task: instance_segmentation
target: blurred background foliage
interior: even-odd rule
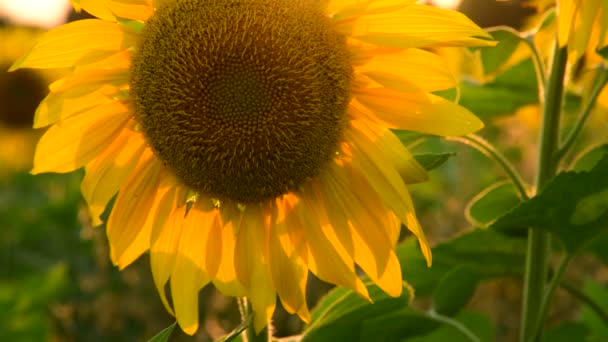
[[[30,128],[37,103],[46,95],[46,87],[57,75],[28,70],[8,74],[6,68],[31,46],[43,29],[86,16],[69,12],[66,0],[59,7],[66,9],[55,22],[15,20],[8,16],[12,5],[22,0],[0,0],[0,341],[141,341],[151,337],[174,321],[162,306],[154,287],[146,256],[120,273],[110,262],[104,227],[91,227],[79,189],[82,172],[33,176],[28,173],[36,140],[42,132]],[[470,228],[492,225],[495,218],[507,212],[521,201],[499,167],[479,152],[455,140],[444,140],[397,132],[415,154],[451,153],[444,164],[432,171],[428,182],[411,186],[419,217],[434,247],[434,266],[427,268],[415,243],[405,235],[398,251],[407,285],[402,298],[389,298],[374,289],[375,309],[343,289],[334,290],[324,298],[330,286],[312,278],[308,286],[310,305],[318,304],[308,327],[279,307],[275,314],[275,336],[288,336],[306,330],[304,341],[343,340],[393,340],[394,336],[404,341],[469,341],[458,325],[463,325],[483,341],[516,341],[520,319],[521,279],[524,264],[525,243],[520,230],[501,235],[490,230]],[[481,135],[499,147],[520,172],[527,183],[533,182],[540,117],[534,66],[527,56],[518,57],[519,45],[503,31],[494,33],[501,49],[479,57],[485,70],[468,69],[468,61],[475,51],[447,50],[437,51],[447,57],[456,75],[463,76],[459,101],[487,124]],[[608,312],[608,273],[606,268],[608,236],[605,232],[585,247],[588,252],[577,256],[551,310],[546,341],[568,341],[584,336],[589,341],[608,341],[608,330],[602,313]],[[531,29],[539,20],[535,10],[516,1],[463,0],[458,7],[482,27],[506,25],[519,29]],[[192,339],[176,329],[171,340],[209,341],[219,338],[238,325],[240,317],[235,303],[208,287],[200,294],[202,327]],[[605,89],[598,101],[598,106],[575,150],[567,159],[574,164],[582,151],[603,142],[608,128],[608,93]],[[565,102],[567,112],[578,113],[593,74],[589,61],[584,60],[575,66]],[[594,165],[607,149],[603,147],[585,162]],[[442,315],[454,317],[450,325],[441,320]],[[448,1],[428,1],[440,5],[449,5]],[[323,327],[330,327],[333,334],[324,333]],[[399,325],[399,330],[380,328]],[[441,94],[454,99],[457,94]]]

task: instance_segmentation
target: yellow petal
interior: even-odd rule
[[[347,20],[366,14],[383,13],[395,10],[416,2],[418,0],[369,0],[365,1],[341,0],[330,0],[328,4],[326,12],[336,21]]]
[[[308,266],[311,271],[321,279],[328,282],[350,288],[356,292],[365,299],[370,300],[367,289],[355,272],[353,259],[344,248],[337,237],[334,229],[328,221],[326,216],[314,198],[307,198],[312,191],[307,191],[306,195],[300,196],[302,201],[296,204],[293,209],[294,213],[288,213],[288,215],[298,215],[301,221],[308,244]]]
[[[94,225],[101,224],[100,216],[103,212],[107,204],[113,196],[117,193],[138,163],[144,151],[146,144],[141,134],[133,132],[126,127],[104,152],[85,167],[85,175],[81,184],[81,192],[88,205]],[[149,150],[147,155],[152,156]]]
[[[246,295],[246,292],[242,284],[237,280],[234,262],[235,247],[237,236],[233,222],[223,222],[221,232],[221,239],[216,242],[217,244],[221,244],[221,251],[222,253],[219,267],[217,272],[212,281],[215,287],[222,293],[228,296],[237,297],[242,297]]]
[[[578,9],[574,0],[558,0],[557,15],[558,13],[558,42],[561,47],[565,46],[568,42],[570,34],[573,20],[574,22],[575,15]]]
[[[221,261],[222,253],[221,234],[221,224],[219,212],[210,202],[209,205],[202,205],[203,201],[199,201],[190,209],[183,225],[192,225],[198,230],[199,238],[197,242],[202,250],[198,263],[203,270],[207,274],[213,279],[218,271],[219,266]]]
[[[262,210],[261,205],[248,205],[242,215],[236,244],[235,255],[235,268],[238,279],[247,288],[247,296],[251,303],[254,313],[254,327],[257,334],[267,325],[271,318],[275,308],[276,295],[269,271],[267,245],[269,222],[268,212]]]
[[[67,119],[53,126],[43,135],[38,143],[34,159],[34,166],[31,172],[35,174],[43,172],[67,172],[72,171],[84,165],[103,152],[112,142],[131,117],[126,106],[119,102],[113,102],[107,105],[98,107],[80,115]]]
[[[366,113],[371,117],[375,116],[382,121],[386,123],[389,127],[445,136],[452,136],[468,134],[483,128],[483,122],[465,108],[433,94],[421,92],[416,93],[408,92],[400,92],[387,88],[366,88],[353,90],[355,98],[374,114]]]
[[[290,313],[300,313],[307,315],[308,311],[306,301],[306,286],[308,273],[308,269],[296,249],[290,238],[285,219],[285,209],[280,200],[277,200],[278,204],[276,209],[278,212],[273,224],[271,224],[268,239],[268,258],[271,278],[274,287],[282,302],[285,309]],[[303,319],[307,321],[311,318],[306,315]]]
[[[72,116],[88,109],[113,102],[111,96],[116,94],[128,84],[128,69],[116,69],[114,70],[98,70],[75,73],[69,75],[55,82],[51,86],[51,93],[41,102],[36,111],[34,121],[34,128],[41,128]]]
[[[427,259],[427,264],[431,263],[430,247],[416,217],[414,207],[409,193],[398,172],[392,165],[392,161],[387,159],[375,143],[378,140],[379,132],[375,132],[373,126],[369,126],[358,120],[351,122],[352,129],[346,131],[346,135],[347,141],[352,145],[352,157],[353,167],[357,168],[363,174],[365,174],[371,186],[382,199],[385,206],[391,209],[415,236],[417,237],[424,255]]]
[[[150,243],[150,260],[153,278],[162,302],[168,311],[173,315],[173,310],[169,304],[166,295],[165,287],[172,273],[185,214],[186,202],[186,193],[185,189],[175,185],[162,197],[158,206],[157,213],[152,224]]]
[[[596,25],[599,25],[598,39],[598,43],[597,50],[601,50],[608,46],[608,2],[602,0],[601,4],[600,13],[597,20],[600,22]]]
[[[73,22],[59,27],[48,32],[33,46],[31,50],[20,58],[11,66],[10,71],[22,68],[66,68],[82,63],[89,63],[109,56],[119,51],[135,45],[137,36],[123,32],[118,24],[95,19],[87,19]]]
[[[456,87],[457,83],[443,59],[434,53],[418,49],[406,49],[395,53],[387,54],[381,54],[371,59],[365,64],[357,68],[356,71],[360,72],[386,87],[402,91],[411,91],[411,89],[420,89],[430,92]]]
[[[117,21],[115,17],[146,21],[152,13],[152,9],[150,5],[150,0],[71,0],[74,8],[78,13],[82,9],[94,16],[101,19],[109,21]]]
[[[570,40],[568,44],[569,56],[568,58],[574,62],[584,55],[589,45],[592,29],[595,19],[600,11],[600,0],[586,0],[584,6],[580,5],[580,7],[577,11],[572,25],[572,29],[575,33],[570,36]]]
[[[405,48],[435,46],[495,46],[491,36],[476,25],[462,13],[424,5],[413,4],[398,10],[383,14],[365,15],[359,18],[351,32],[347,29],[342,32],[362,41],[383,46],[398,48]]]
[[[332,213],[330,220],[337,230],[345,230],[351,234],[354,241],[354,260],[369,277],[387,293],[393,296],[397,296],[401,293],[402,283],[399,263],[393,252],[393,243],[397,240],[388,234],[393,235],[393,231],[398,232],[399,227],[392,219],[391,213],[383,207],[381,199],[361,175],[351,172],[347,172],[345,168],[335,165],[327,175],[320,177],[324,196],[328,199],[323,203]]]
[[[107,224],[107,233],[110,246],[110,255],[114,264],[126,266],[126,262],[122,262],[126,254],[130,256],[135,253],[128,250],[133,247],[137,250],[141,250],[141,244],[146,245],[144,251],[149,245],[150,241],[151,225],[145,225],[153,207],[161,198],[157,198],[159,179],[161,175],[162,165],[156,158],[150,155],[142,159],[139,164],[131,174],[117,196]],[[142,235],[148,238],[137,239]]]
[[[205,286],[210,280],[210,276],[206,273],[204,264],[208,234],[200,228],[201,221],[195,221],[196,218],[207,217],[214,214],[197,210],[193,211],[191,210],[188,214],[184,222],[174,267],[170,282],[172,297],[177,320],[183,331],[190,335],[194,334],[198,328],[199,320],[198,313],[199,309],[198,300],[198,294],[201,288]],[[189,217],[194,213],[193,217]]]

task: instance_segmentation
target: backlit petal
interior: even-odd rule
[[[83,10],[98,18],[109,21],[116,21],[116,17],[145,21],[152,13],[151,0],[71,0],[74,7],[78,11]]]
[[[119,51],[134,45],[137,37],[122,31],[119,25],[114,23],[96,19],[86,19],[65,24],[46,33],[32,48],[29,52],[25,54],[11,66],[10,71],[22,68],[64,68],[95,61],[109,56]]]
[[[150,241],[151,225],[145,225],[150,213],[163,195],[157,196],[162,168],[162,164],[150,154],[142,158],[121,189],[117,197],[107,224],[107,233],[110,244],[110,255],[114,264],[124,266],[128,264],[123,259],[126,254],[132,255],[136,253],[130,251],[134,249],[143,253],[149,246]],[[143,251],[141,244],[147,245]]]
[[[591,32],[596,18],[600,11],[600,0],[585,0],[584,5],[581,4],[576,12],[571,28],[575,32],[570,36],[570,40],[568,44],[569,56],[570,60],[575,61],[579,59],[586,51],[590,43]]]
[[[198,210],[192,211],[188,213],[183,225],[177,254],[170,282],[173,303],[177,320],[183,331],[191,335],[198,329],[199,319],[199,308],[198,301],[199,291],[211,280],[205,269],[206,247],[208,234],[200,226],[201,222],[197,219],[206,218],[210,218],[215,213]]]
[[[574,22],[575,15],[578,9],[576,5],[575,0],[559,0],[557,9],[558,17],[558,41],[560,46],[565,46],[568,42],[570,36],[573,20]]]
[[[334,229],[329,222],[323,210],[315,200],[312,190],[302,196],[302,201],[296,204],[293,209],[300,218],[308,246],[309,255],[307,260],[309,269],[322,280],[350,288],[356,292],[361,296],[369,300],[369,295],[367,289],[355,272],[353,259],[341,244]]]
[[[483,128],[483,123],[476,116],[463,107],[433,94],[421,92],[416,93],[410,92],[401,92],[386,88],[366,88],[353,90],[356,99],[373,113],[368,115],[371,117],[375,116],[390,127],[444,136],[453,136],[469,134]]]
[[[73,73],[68,76],[57,81],[52,84],[50,94],[41,102],[36,111],[34,121],[34,128],[40,128],[46,126],[80,113],[85,110],[113,102],[111,95],[117,94],[128,82],[128,69],[116,69],[112,70],[98,70]]]
[[[386,87],[402,91],[409,91],[413,88],[430,92],[440,90],[456,87],[457,83],[443,59],[434,53],[418,49],[407,49],[394,53],[377,55],[365,64],[355,70],[371,78]]]
[[[306,288],[308,268],[305,263],[301,258],[289,235],[285,218],[285,209],[281,200],[277,200],[277,204],[275,205],[276,217],[274,217],[274,224],[271,224],[268,239],[268,258],[272,282],[286,310],[290,313],[301,313],[305,315],[304,320],[307,321],[310,319],[306,302]]]
[[[491,46],[495,45],[490,35],[476,25],[462,13],[424,5],[412,4],[399,10],[384,14],[366,15],[359,18],[351,32],[349,30],[343,32],[359,40],[383,46],[398,48],[405,48],[435,46]]]
[[[275,307],[276,296],[269,270],[267,244],[269,224],[269,217],[263,213],[260,205],[248,205],[242,215],[235,250],[235,268],[238,279],[247,288],[247,296],[251,303],[254,313],[254,326],[256,333],[259,333],[269,322]]]
[[[87,112],[60,122],[51,127],[41,138],[37,146],[34,158],[33,174],[44,172],[70,172],[84,165],[100,154],[113,140],[131,117],[126,106],[120,102],[113,102],[106,105],[94,108]]]
[[[95,158],[92,162],[85,166],[85,175],[81,184],[81,192],[88,205],[94,225],[102,224],[99,216],[103,213],[107,204],[123,185],[142,157],[148,159],[151,155],[151,151],[144,155],[145,142],[141,134],[133,132],[126,127],[105,150],[102,154]]]
[[[361,171],[368,179],[371,186],[376,192],[383,199],[384,205],[391,209],[407,227],[418,239],[420,246],[429,266],[431,262],[431,255],[430,248],[423,231],[416,217],[414,207],[408,191],[399,174],[392,164],[391,160],[388,160],[375,143],[379,136],[380,132],[375,132],[372,125],[367,125],[360,121],[353,121],[352,124],[353,129],[346,131],[346,137],[352,147],[352,156],[353,166]]]
[[[162,197],[158,206],[157,213],[152,225],[150,244],[150,261],[154,281],[162,301],[167,310],[173,315],[173,311],[168,302],[166,295],[165,287],[172,273],[185,214],[186,202],[186,192],[184,188],[175,185]]]

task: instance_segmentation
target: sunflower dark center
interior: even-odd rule
[[[242,203],[261,202],[295,190],[330,161],[336,150],[345,122],[345,113],[350,97],[352,70],[344,37],[334,31],[332,24],[319,7],[316,0],[177,0],[157,10],[144,29],[132,66],[131,91],[138,120],[147,139],[158,157],[189,187],[221,199],[229,199]]]

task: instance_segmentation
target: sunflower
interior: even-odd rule
[[[11,68],[72,68],[70,74],[50,85],[51,94],[41,102],[35,117],[35,127],[51,126],[38,143],[32,172],[67,172],[85,166],[82,190],[95,224],[109,201],[117,195],[106,225],[112,260],[121,270],[149,250],[153,277],[162,301],[186,333],[193,334],[198,328],[198,291],[210,282],[226,296],[248,296],[254,312],[254,326],[258,332],[266,326],[274,310],[277,294],[287,311],[309,320],[305,294],[308,270],[327,282],[350,288],[369,300],[368,291],[354,269],[356,264],[387,294],[398,297],[402,289],[400,266],[394,251],[402,222],[415,235],[430,266],[431,251],[418,222],[406,184],[425,180],[426,173],[389,129],[405,129],[440,135],[461,135],[481,129],[483,123],[464,108],[431,93],[456,86],[442,60],[424,47],[491,45],[490,37],[462,14],[405,1],[225,0],[80,0],[73,4],[99,18],[74,22],[50,31]],[[172,301],[164,290],[168,283]]]
[[[594,56],[596,52],[604,55],[608,54],[608,3],[604,0],[528,0],[527,4],[536,8],[541,12],[548,8],[555,6],[557,10],[558,19],[557,28],[558,41],[561,47],[568,45],[569,60],[575,62],[586,53],[588,57],[598,60],[598,56]]]

